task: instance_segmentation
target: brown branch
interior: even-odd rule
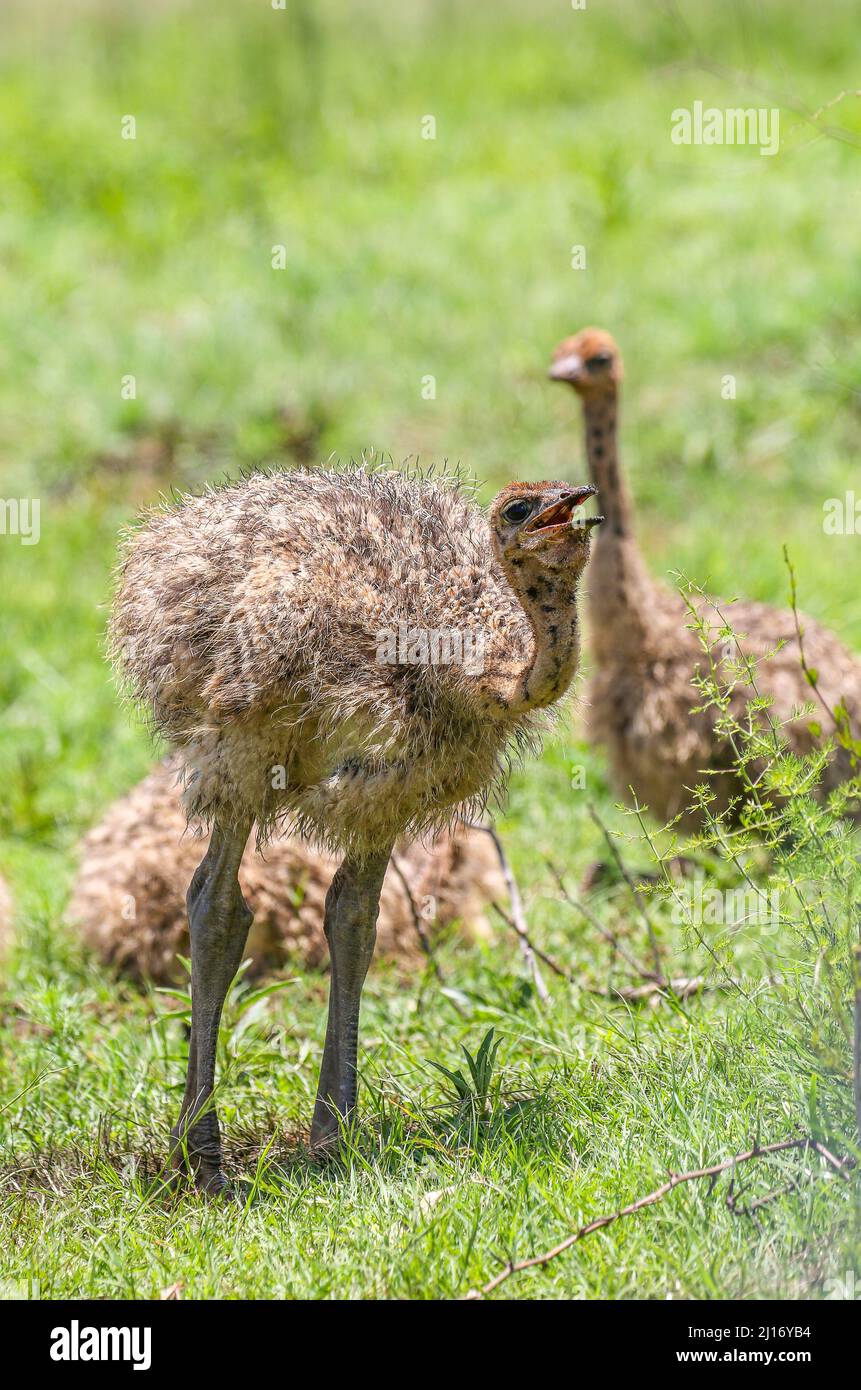
[[[627,1003],[638,1003],[654,1001],[664,993],[671,993],[682,1000],[701,992],[724,988],[718,984],[709,984],[701,977],[680,977],[673,979],[663,979],[659,981],[650,981],[643,985],[602,986],[579,982],[579,987],[590,994],[607,999],[620,999]]]
[[[636,1003],[653,999],[663,992],[669,992],[675,995],[678,999],[683,1000],[704,991],[709,987],[702,975],[690,978],[682,977],[648,982],[640,986],[625,986],[605,991],[609,995],[617,995],[627,1002]]]
[[[661,978],[663,973],[658,944],[651,921],[642,906],[641,898],[613,839],[593,803],[589,802],[588,808],[591,818],[601,831],[617,866],[631,893],[635,908],[647,932],[654,964],[654,978]]]
[[[722,986],[709,986],[702,976],[654,980],[650,974],[646,976],[647,983],[640,985],[623,985],[616,987],[604,987],[579,981],[553,958],[539,947],[529,937],[529,943],[536,956],[552,971],[571,985],[592,994],[605,998],[619,998],[628,1003],[638,1003],[653,999],[664,991],[673,993],[682,1000],[707,989]],[[509,928],[514,929],[513,921],[497,902],[493,901],[491,905],[503,921]]]
[[[811,1145],[818,1154],[841,1176],[846,1180],[850,1181],[850,1171],[855,1167],[855,1160],[850,1157],[840,1160],[824,1146],[820,1141],[812,1140]]]
[[[551,970],[571,985],[604,998],[619,998],[628,1003],[639,1003],[653,998],[663,992],[670,992],[683,1000],[710,988],[718,988],[722,986],[710,986],[702,976],[670,978],[662,976],[657,978],[629,955],[613,933],[578,900],[572,898],[565,886],[561,873],[551,861],[546,860],[547,866],[553,874],[566,902],[577,909],[594,925],[601,935],[626,961],[646,983],[639,985],[627,985],[604,987],[579,981],[552,957],[535,944],[531,937],[526,937],[536,956]],[[491,905],[504,922],[513,930],[514,922],[495,900]]]
[[[703,1168],[682,1173],[671,1173],[666,1181],[653,1191],[622,1208],[594,1219],[571,1234],[554,1247],[536,1256],[516,1262],[510,1262],[500,1273],[479,1289],[471,1290],[465,1297],[469,1299],[480,1299],[491,1293],[512,1276],[528,1269],[545,1266],[587,1236],[660,1201],[678,1185],[705,1178],[715,1179],[724,1172],[751,1160],[790,1150],[811,1150],[821,1155],[848,1180],[848,1167],[852,1166],[851,1160],[839,1161],[811,1136],[793,1138],[762,1146],[758,1144],[719,1163]]]
[[[527,941],[534,954],[552,971],[570,984],[576,984],[575,978],[550,956],[534,943],[531,937],[527,935]],[[512,917],[501,907],[499,903],[494,900],[490,904],[505,924],[512,930],[517,930]]]
[[[651,1000],[664,993],[674,994],[681,1001],[700,993],[715,992],[737,988],[737,982],[731,979],[726,982],[718,981],[707,981],[703,975],[691,977],[662,978],[656,981],[651,980],[641,986],[626,986],[603,988],[595,986],[590,987],[590,992],[600,994],[607,997],[616,996],[627,1002],[636,1003]]]

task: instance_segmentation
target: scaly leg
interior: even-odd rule
[[[174,1166],[185,1171],[187,1158],[197,1189],[210,1194],[219,1194],[229,1187],[221,1169],[221,1143],[217,1117],[212,1103],[218,1031],[224,1001],[243,956],[252,916],[241,893],[237,876],[251,823],[227,829],[214,825],[207,853],[195,873],[187,895],[192,967],[192,1023],[186,1084],[179,1121],[172,1132]]]
[[[311,1131],[311,1145],[319,1151],[331,1147],[339,1134],[339,1117],[348,1118],[355,1109],[357,1098],[357,1064],[358,1032],[361,992],[374,949],[380,893],[389,859],[388,852],[360,862],[346,858],[334,876],[326,898],[325,929],[331,955],[331,973],[329,1011],[323,1058]]]

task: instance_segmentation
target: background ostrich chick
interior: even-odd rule
[[[635,538],[632,502],[619,464],[617,434],[618,398],[623,375],[622,357],[612,336],[601,329],[587,328],[557,345],[549,373],[551,379],[571,384],[582,402],[589,471],[607,521],[596,543],[589,584],[590,649],[597,667],[589,689],[589,730],[606,745],[615,784],[624,796],[630,787],[661,821],[678,816],[695,827],[699,816],[686,812],[692,789],[702,782],[706,769],[729,774],[712,780],[718,808],[727,806],[741,789],[733,770],[735,758],[728,741],[715,733],[716,711],[710,708],[691,713],[702,701],[692,677],[707,661],[682,595],[651,578]],[[793,752],[808,754],[819,742],[807,717],[795,717],[814,695],[802,665],[795,614],[759,602],[740,601],[726,610],[744,655],[759,661],[756,678],[759,693],[772,698],[771,715]],[[818,696],[832,710],[843,703],[855,738],[861,734],[861,664],[833,633],[811,618],[801,618],[805,659],[818,673]],[[848,749],[838,746],[823,775],[822,789],[826,792],[855,773]],[[754,690],[740,681],[731,692],[731,709],[742,722]]]

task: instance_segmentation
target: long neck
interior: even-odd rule
[[[598,491],[598,505],[606,520],[598,529],[587,577],[592,646],[599,661],[609,654],[617,655],[631,642],[642,642],[646,636],[649,617],[649,598],[652,582],[634,538],[631,499],[619,467],[617,436],[617,393],[616,388],[583,401],[587,457],[591,480]]]
[[[512,592],[512,609],[516,603],[526,616],[531,635],[523,630],[522,618],[517,633],[510,628],[500,633],[501,641],[495,644],[482,681],[483,695],[497,714],[506,717],[545,707],[563,696],[576,673],[579,661],[579,632],[576,601],[579,569],[562,567],[554,569],[541,565],[531,557],[520,555],[511,560],[503,557],[500,562]]]

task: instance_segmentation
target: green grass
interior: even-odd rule
[[[116,532],[142,502],[259,461],[277,466],[370,449],[460,462],[489,491],[511,476],[583,476],[577,405],[543,376],[555,340],[590,321],[613,329],[627,358],[624,445],[644,545],[656,574],[679,569],[719,592],[786,602],[785,541],[798,571],[801,604],[861,650],[856,537],[825,537],[821,504],[852,487],[861,440],[857,186],[861,147],[818,134],[792,105],[815,109],[856,85],[853,5],[681,5],[689,30],[663,5],[570,6],[326,0],[318,5],[79,5],[40,22],[24,3],[12,7],[0,59],[0,462],[3,496],[41,498],[41,543],[0,536],[4,620],[0,634],[0,867],[16,893],[18,941],[3,983],[1,1280],[39,1279],[43,1296],[152,1296],[178,1282],[184,1296],[457,1296],[585,1221],[650,1190],[666,1175],[811,1126],[837,1144],[852,1132],[847,1086],[784,1044],[786,999],[765,985],[759,942],[738,946],[757,1006],[724,991],[638,1010],[589,992],[616,979],[607,946],[555,893],[546,857],[566,866],[572,884],[604,849],[586,804],[633,836],[575,722],[515,783],[501,828],[528,901],[531,930],[579,983],[550,977],[552,1008],[541,1010],[505,930],[491,948],[445,943],[440,962],[460,1001],[378,966],[367,987],[363,1040],[363,1125],[345,1162],[321,1172],[303,1150],[324,1026],[325,978],[308,973],[246,1013],[241,985],[230,1005],[220,1097],[232,1172],[259,1177],[258,1201],[242,1213],[152,1191],[181,1088],[184,1040],[162,996],[142,997],[117,985],[85,958],[62,918],[79,836],[152,761],[145,734],[119,706],[100,654]],[[850,1193],[821,1165],[789,1155],[739,1175],[754,1196],[799,1180],[754,1220],[726,1207],[727,1184],[690,1186],[505,1288],[515,1296],[580,1297],[815,1296],[860,1259]],[[669,113],[678,106],[775,104],[761,89],[781,94],[781,153],[672,145]],[[501,1040],[488,1118],[469,1129],[434,1063],[455,1069],[492,1026]],[[696,973],[704,964],[698,945],[656,908],[656,925],[671,973]],[[623,884],[598,893],[594,908],[642,952],[641,931]],[[826,117],[861,142],[861,101],[849,96]],[[570,269],[571,245],[587,246],[587,270]],[[645,867],[647,847],[633,838],[624,853]],[[586,766],[586,791],[571,789],[571,765]],[[437,140],[420,139],[424,115],[436,116]],[[119,138],[126,114],[137,118],[137,140]],[[724,374],[736,375],[737,399],[721,399]],[[436,399],[422,399],[425,375],[436,377]],[[696,45],[725,71],[697,65]]]

